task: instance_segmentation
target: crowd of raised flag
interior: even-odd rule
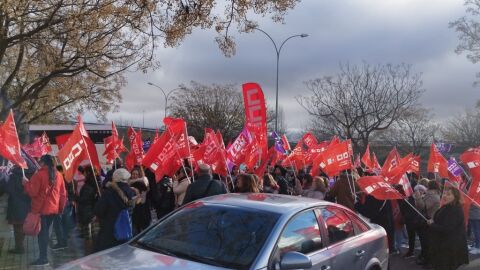
[[[460,164],[452,156],[447,160],[432,142],[427,169],[431,179],[421,178],[420,157],[411,153],[401,157],[395,148],[390,152],[382,166],[368,144],[364,156],[354,155],[351,141],[335,137],[328,141],[318,142],[314,135],[307,132],[292,150],[285,135],[271,133],[274,143],[269,149],[266,121],[266,109],[262,90],[258,84],[248,83],[243,86],[246,120],[245,127],[234,141],[225,146],[221,132],[206,128],[203,142],[199,143],[187,133],[187,123],[182,119],[167,117],[163,120],[166,129],[161,135],[157,133],[145,153],[141,130],[128,129],[129,151],[125,147],[112,121],[112,135],[105,139],[105,156],[112,168],[107,174],[103,173],[95,146],[89,137],[80,116],[73,132],[56,138],[59,150],[55,158],[49,155],[52,151],[48,137],[44,134],[28,145],[20,146],[12,112],[0,128],[0,154],[13,165],[1,187],[13,198],[11,204],[22,204],[23,213],[8,220],[13,224],[17,246],[12,252],[23,252],[22,226],[29,235],[39,235],[40,258],[33,264],[42,265],[48,263],[46,254],[49,226],[54,225],[58,243],[52,248],[56,250],[66,248],[74,211],[83,237],[91,237],[91,223],[99,223],[100,230],[96,238],[96,250],[101,250],[123,242],[150,225],[152,209],[159,219],[184,204],[203,197],[227,192],[276,193],[330,200],[345,205],[384,227],[388,235],[390,252],[398,252],[404,234],[408,240],[408,250],[404,257],[414,256],[415,235],[419,236],[422,251],[417,259],[418,263],[438,269],[455,269],[468,261],[466,228],[474,234],[475,241],[469,252],[480,255],[480,148],[468,149],[459,156]],[[121,217],[133,219],[132,232],[120,232],[117,227]],[[74,175],[80,172],[83,178],[81,182],[74,180]],[[25,207],[25,201],[31,201],[31,207]],[[123,163],[120,157],[128,151]],[[451,147],[443,144],[441,150]],[[52,171],[57,160],[59,166]],[[448,239],[450,245],[441,244]],[[449,255],[437,259],[440,254]]]

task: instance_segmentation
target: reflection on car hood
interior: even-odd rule
[[[125,244],[97,253],[93,254],[66,264],[58,269],[78,269],[89,270],[100,269],[105,270],[110,269],[114,270],[123,269],[169,269],[167,270],[181,269],[185,270],[194,269],[198,270],[217,269],[226,269],[194,262],[138,248]]]

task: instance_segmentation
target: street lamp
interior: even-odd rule
[[[172,93],[178,90],[183,89],[181,88],[176,88],[172,89],[167,93],[159,86],[153,83],[149,82],[147,82],[147,84],[155,87],[159,89],[160,89],[164,96],[165,100],[164,119],[166,116],[168,103],[168,99]]]
[[[276,53],[276,91],[275,112],[275,132],[277,132],[278,124],[278,92],[279,72],[279,64],[280,54],[283,47],[285,43],[289,40],[293,38],[298,37],[304,38],[309,36],[310,35],[304,33],[290,36],[283,41],[279,48],[273,39],[268,33],[261,29],[256,27],[252,28],[258,30],[266,35],[272,42],[274,46]]]

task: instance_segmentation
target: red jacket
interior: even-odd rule
[[[62,212],[66,202],[67,196],[64,181],[62,175],[56,170],[56,180],[52,189],[51,187],[47,167],[43,167],[33,175],[31,179],[24,184],[25,191],[31,198],[31,212],[35,213],[39,213],[42,215],[58,214]],[[51,195],[47,196],[48,192]]]

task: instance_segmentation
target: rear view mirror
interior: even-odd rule
[[[312,267],[312,263],[310,259],[311,258],[309,258],[303,254],[298,252],[286,252],[282,257],[280,261],[280,269],[282,270],[295,269],[308,269]]]

